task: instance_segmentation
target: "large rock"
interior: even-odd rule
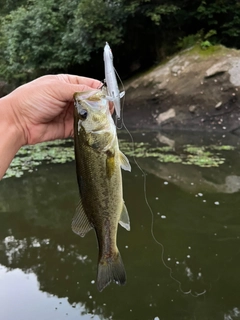
[[[204,51],[197,47],[182,52],[165,63],[158,66],[151,71],[141,76],[134,80],[129,81],[126,86],[126,101],[124,109],[124,119],[129,128],[144,129],[171,129],[224,131],[237,132],[240,126],[240,51],[232,49],[228,49],[222,46],[216,46]]]

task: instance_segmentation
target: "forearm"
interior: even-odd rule
[[[6,171],[15,155],[22,145],[23,143],[22,137],[18,127],[17,127],[10,109],[11,109],[11,98],[8,96],[0,99],[0,180],[1,180]]]

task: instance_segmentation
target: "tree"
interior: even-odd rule
[[[126,75],[138,68],[142,69],[147,68],[178,49],[177,43],[180,39],[195,33],[211,36],[209,40],[214,43],[220,42],[226,45],[240,47],[240,31],[238,27],[240,22],[240,3],[236,0],[117,0],[44,0],[40,1],[28,0],[10,0],[4,1],[0,0],[0,76],[10,81],[24,82],[45,73],[70,72],[77,73],[81,65],[81,73],[85,64],[88,74],[90,69],[102,69],[102,52],[105,42],[109,42],[113,50],[115,58],[115,66],[121,70],[121,74]]]
[[[199,21],[200,21],[206,33],[213,29],[216,31],[217,36],[215,37],[216,41],[220,42],[228,46],[233,46],[240,47],[240,27],[239,29],[240,21],[240,4],[238,0],[217,0],[213,1],[209,0],[205,0],[200,3],[193,15]]]
[[[72,61],[67,54],[63,40],[65,33],[67,21],[72,19],[74,11],[78,4],[76,0],[68,1],[44,0],[40,2],[28,2],[28,5],[20,6],[17,10],[13,11],[2,19],[1,24],[1,30],[2,58],[6,61],[5,68],[1,65],[0,73],[10,79],[17,79],[26,80],[30,77],[44,73],[48,70],[53,71],[67,66]]]
[[[1,20],[1,30],[0,41],[2,49],[1,53],[0,74],[9,80],[16,79],[20,81],[25,81],[47,72],[68,71],[68,69],[75,65],[80,65],[87,61],[91,58],[92,53],[102,50],[106,40],[113,46],[122,46],[124,37],[130,28],[133,39],[137,46],[141,45],[139,41],[148,45],[152,35],[156,34],[156,30],[150,28],[154,26],[160,27],[161,17],[175,12],[176,7],[172,5],[160,4],[160,1],[150,1],[146,0],[136,1],[117,0],[113,1],[107,0],[44,0],[38,2],[33,1],[25,1],[23,5],[12,11]],[[147,33],[151,35],[145,39],[139,38],[141,29],[146,27]],[[126,45],[127,52],[131,60],[131,52],[136,52]],[[143,25],[149,24],[149,28]],[[134,35],[132,31],[138,32]],[[7,60],[7,64],[2,62]]]

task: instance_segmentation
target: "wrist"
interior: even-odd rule
[[[14,99],[11,94],[8,95],[0,99],[0,121],[1,125],[6,127],[7,130],[14,140],[16,140],[16,144],[18,145],[18,149],[19,149],[24,145],[26,144],[25,139],[24,130],[23,130],[21,121],[18,118],[14,110],[14,108],[15,104]]]
[[[11,162],[15,155],[24,143],[24,136],[19,125],[16,124],[17,119],[16,119],[12,110],[11,99],[7,96],[0,99],[0,157],[0,179],[1,179]]]

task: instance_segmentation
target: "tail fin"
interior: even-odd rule
[[[97,287],[100,292],[113,281],[114,281],[119,285],[124,285],[126,282],[126,274],[125,270],[120,253],[117,251],[114,255],[109,258],[106,259],[104,256],[100,258],[98,266],[97,281]]]

